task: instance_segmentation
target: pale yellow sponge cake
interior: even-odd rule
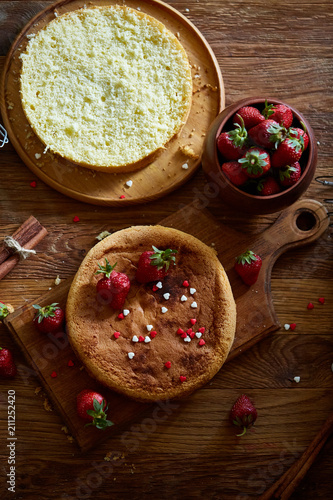
[[[21,101],[26,116],[36,134],[49,150],[69,160],[95,170],[118,172],[135,170],[148,164],[163,147],[179,132],[186,121],[191,107],[192,89],[191,69],[185,50],[175,36],[159,21],[139,11],[123,6],[106,6],[76,10],[57,17],[30,39],[25,52],[21,56],[22,61],[21,82]]]

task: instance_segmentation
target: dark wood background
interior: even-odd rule
[[[316,244],[289,252],[280,258],[273,269],[272,289],[275,308],[281,324],[295,322],[298,328],[292,333],[282,329],[225,366],[222,372],[208,385],[186,400],[158,414],[167,418],[157,421],[151,407],[131,425],[118,430],[114,437],[83,456],[62,430],[63,422],[57,412],[45,410],[45,396],[36,390],[40,385],[5,328],[0,326],[0,345],[13,349],[20,373],[13,382],[0,381],[1,455],[1,498],[36,499],[92,498],[99,499],[204,499],[241,500],[255,498],[285,471],[307,446],[333,409],[332,268],[332,228]],[[330,0],[315,0],[300,2],[295,0],[249,1],[225,0],[182,1],[170,0],[170,4],[188,17],[204,35],[213,49],[223,72],[227,105],[250,95],[269,95],[289,102],[305,115],[313,127],[319,144],[318,175],[329,175],[332,171],[332,42],[332,4]],[[0,282],[0,300],[18,307],[35,298],[53,286],[56,275],[64,279],[73,275],[86,252],[94,244],[96,235],[106,229],[113,231],[135,224],[153,224],[194,200],[203,192],[205,180],[201,170],[182,188],[160,200],[137,207],[117,208],[97,207],[75,201],[56,192],[37,179],[37,189],[29,187],[34,178],[9,143],[0,152],[0,202],[1,210],[0,237],[10,234],[32,213],[50,232],[38,248],[38,254],[19,266]],[[28,0],[0,1],[0,71],[13,38],[33,15],[52,2]],[[332,438],[326,445],[305,479],[292,496],[293,500],[327,499],[333,497],[333,443]],[[254,431],[239,440],[227,419],[233,401],[243,392],[254,398],[259,414]],[[222,222],[246,233],[258,232],[268,227],[278,216],[245,217],[229,209],[215,199],[210,201],[208,209]],[[16,390],[16,495],[7,491],[7,389]],[[320,200],[333,197],[333,188],[324,187],[313,181],[305,196]],[[310,300],[316,305],[311,312],[305,308]],[[319,296],[326,296],[324,307],[318,304]],[[75,215],[80,216],[80,224],[71,222]],[[298,385],[292,380],[295,375],[302,377]]]

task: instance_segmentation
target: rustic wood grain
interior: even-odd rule
[[[333,240],[331,228],[315,244],[287,252],[278,259],[272,271],[273,302],[280,324],[296,321],[297,327],[293,334],[281,329],[230,363],[212,382],[177,409],[150,434],[138,433],[136,440],[124,444],[122,438],[125,427],[115,438],[83,457],[62,431],[62,418],[54,411],[48,412],[43,408],[44,396],[34,394],[40,381],[30,373],[27,363],[4,328],[0,324],[0,343],[13,349],[22,374],[10,383],[0,381],[1,458],[5,463],[0,472],[1,498],[14,498],[4,487],[7,453],[3,445],[7,430],[7,389],[14,388],[17,394],[17,497],[29,500],[74,498],[117,499],[185,499],[234,500],[255,499],[279,477],[305,449],[332,410],[332,362]],[[333,136],[330,127],[332,120],[332,3],[328,0],[297,1],[231,0],[169,0],[168,4],[177,9],[199,28],[214,51],[223,73],[227,104],[251,95],[266,94],[288,101],[302,112],[312,125],[318,141],[317,175],[332,175],[331,147]],[[103,229],[115,230],[139,223],[153,224],[196,199],[220,221],[247,234],[257,233],[269,227],[279,214],[245,219],[215,199],[206,198],[204,174],[200,170],[186,185],[160,200],[135,208],[116,208],[94,207],[72,200],[53,190],[37,179],[37,189],[30,188],[30,182],[36,179],[20,160],[10,143],[0,150],[0,236],[12,234],[32,213],[51,233],[37,248],[38,254],[18,266],[0,284],[0,298],[19,307],[52,287],[57,273],[63,278],[71,276],[94,241],[95,236]],[[0,1],[0,71],[12,41],[34,14],[53,2],[28,0]],[[292,500],[329,499],[333,489],[333,443],[332,438],[324,448],[304,480],[292,496]],[[253,431],[239,441],[228,421],[229,411],[235,399],[243,392],[253,398],[258,408],[258,420]],[[106,454],[113,451],[125,456],[113,462],[113,472],[107,477],[97,476],[93,463],[111,464],[103,460]],[[321,186],[313,181],[304,197],[317,199],[333,198],[333,189]],[[321,307],[316,301],[319,296],[325,296],[327,302]],[[138,431],[149,414],[137,419]],[[311,312],[305,308],[310,300],[316,305]],[[72,223],[73,215],[80,215],[80,224]],[[292,380],[295,375],[302,377],[298,385]]]

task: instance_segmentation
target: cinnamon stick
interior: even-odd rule
[[[304,477],[320,451],[329,437],[333,430],[333,414],[331,414],[313,440],[301,456],[264,494],[260,496],[258,500],[268,500],[273,499],[288,500]]]
[[[45,229],[34,216],[30,216],[13,234],[12,236],[22,247],[26,247],[27,243],[44,230],[45,231]],[[1,264],[12,255],[12,251],[2,244],[0,246],[0,264]],[[43,237],[48,233],[46,232]]]

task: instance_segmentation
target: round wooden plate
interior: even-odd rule
[[[114,174],[98,172],[79,166],[48,151],[44,152],[45,147],[34,133],[26,118],[21,105],[20,94],[20,74],[21,64],[20,55],[25,49],[31,35],[37,32],[58,15],[87,6],[116,4],[116,1],[61,0],[42,11],[29,22],[15,40],[6,59],[1,82],[1,112],[10,140],[23,161],[34,174],[51,187],[73,198],[90,203],[100,205],[138,204],[158,198],[177,188],[187,181],[199,166],[205,134],[213,120],[224,107],[224,90],[221,72],[215,56],[207,42],[195,26],[184,16],[173,8],[158,0],[126,0],[126,5],[155,17],[177,36],[187,52],[192,69],[193,85],[193,99],[189,118],[179,135],[171,141],[157,159],[143,169],[135,172]],[[183,146],[189,146],[196,157],[191,157],[182,150]],[[125,185],[128,180],[133,181],[131,186]],[[183,168],[184,163],[188,165],[187,169]]]

